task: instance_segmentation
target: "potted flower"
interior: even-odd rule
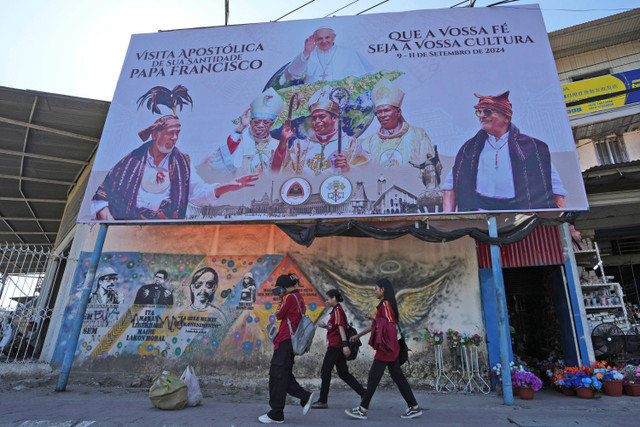
[[[587,399],[594,397],[594,390],[600,390],[602,386],[602,382],[596,377],[598,376],[593,374],[593,370],[589,367],[582,367],[585,368],[590,368],[577,373],[573,375],[572,383],[575,388],[576,393],[578,397]]]
[[[481,345],[483,341],[483,337],[476,333],[472,336],[470,338],[470,344],[473,346],[479,346]]]
[[[457,346],[461,343],[462,337],[459,332],[450,328],[446,331],[446,336],[447,342],[451,347],[455,347]]]
[[[558,388],[564,395],[571,396],[575,396],[575,391],[573,387],[573,375],[579,372],[579,368],[575,367],[566,367],[562,369],[557,369],[554,373],[552,377],[552,384]]]
[[[528,372],[525,367],[521,364],[517,364],[511,360],[510,365],[510,370],[512,381],[512,391],[513,395],[519,395],[519,386],[515,385],[513,381],[514,375],[519,372]],[[492,367],[490,374],[492,377],[496,378],[499,383],[502,384],[502,368],[501,363],[497,363],[496,365]]]
[[[634,396],[640,396],[640,365],[628,365],[623,368],[624,382],[624,390],[627,395]]]
[[[519,388],[519,397],[524,400],[529,400],[533,399],[534,395],[534,391],[538,391],[542,386],[542,380],[532,373],[522,370],[517,370],[512,376],[512,385]]]
[[[442,345],[443,341],[444,333],[441,331],[437,329],[425,328],[427,332],[428,333],[424,335],[424,337],[429,343],[437,346],[438,345]]]
[[[622,395],[623,387],[623,381],[624,375],[614,368],[612,368],[605,363],[598,362],[594,367],[594,374],[598,379],[602,381],[602,389],[606,395],[611,396],[618,397]]]

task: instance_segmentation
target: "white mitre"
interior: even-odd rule
[[[308,107],[311,114],[318,109],[327,111],[334,114],[339,114],[340,109],[337,103],[331,100],[330,95],[333,89],[331,86],[326,85],[311,96],[308,103]]]
[[[390,105],[400,108],[404,97],[404,92],[385,77],[377,82],[372,91],[371,97],[375,107],[382,105]]]
[[[256,98],[250,103],[252,118],[259,118],[275,120],[285,107],[285,103],[277,92],[273,88],[269,88]]]

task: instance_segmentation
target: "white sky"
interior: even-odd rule
[[[102,100],[111,100],[131,34],[148,33],[165,30],[224,25],[224,0],[21,0],[2,0],[3,22],[0,31],[0,86],[22,89],[28,89]],[[637,0],[538,0],[549,32],[629,10],[638,6]],[[230,25],[273,21],[310,0],[230,0]],[[316,0],[310,4],[288,16],[284,20],[322,18],[348,4],[354,3],[334,15],[354,15],[384,0]],[[393,12],[429,8],[448,8],[461,0],[389,0],[367,13]],[[498,0],[477,0],[476,7],[494,3]],[[511,5],[535,4],[536,0],[522,0]]]

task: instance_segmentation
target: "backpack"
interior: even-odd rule
[[[357,330],[350,323],[346,331],[346,336],[348,343],[349,348],[351,353],[349,357],[347,357],[347,361],[355,360],[357,356],[359,349],[362,344],[359,338],[357,341],[352,341],[349,339],[357,334]]]
[[[407,343],[406,343],[404,331],[401,329],[399,323],[398,326],[400,333],[400,337],[398,341],[399,347],[400,348],[398,360],[399,360],[400,365],[402,365],[408,361],[409,351],[411,351],[408,347]]]
[[[302,316],[295,333],[293,333],[290,320],[287,318],[288,323],[291,335],[291,338],[294,355],[302,355],[309,351],[316,331],[316,327],[310,317],[304,313],[303,313],[298,299],[294,296],[298,305],[299,310]]]

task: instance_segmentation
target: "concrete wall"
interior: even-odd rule
[[[625,133],[623,136],[628,156],[630,161],[640,160],[640,130],[635,130],[637,131]]]
[[[595,141],[588,139],[577,141],[576,146],[581,170],[584,171],[592,167],[599,165],[595,148]],[[626,149],[629,161],[640,160],[640,131],[632,131],[623,134],[622,140]]]
[[[556,59],[556,66],[561,84],[565,84],[573,82],[572,77],[590,73],[605,69],[610,69],[610,73],[615,73],[630,70],[628,69],[638,68],[629,64],[640,63],[640,40],[636,40],[625,43],[619,44],[595,51],[591,51],[562,58]]]
[[[585,139],[577,142],[576,146],[581,170],[584,171],[594,166],[598,166],[599,165],[595,149],[595,143],[589,139]]]
[[[118,304],[89,304],[76,353],[76,370],[156,372],[160,368],[172,367],[177,370],[190,362],[202,374],[265,377],[272,349],[269,336],[276,304],[270,291],[278,274],[293,272],[301,277],[302,292],[313,320],[326,320],[328,313],[322,302],[324,293],[331,288],[339,288],[346,297],[343,305],[349,319],[359,331],[369,324],[363,315],[377,305],[372,288],[377,277],[388,277],[395,286],[404,327],[408,335],[412,362],[408,375],[423,377],[434,375],[433,350],[424,339],[425,328],[454,329],[464,333],[485,335],[482,318],[475,242],[468,238],[445,244],[426,243],[409,236],[390,241],[342,237],[320,238],[309,248],[297,245],[274,225],[186,225],[182,226],[110,226],[98,271],[108,266],[116,271],[119,279],[115,287]],[[71,256],[79,260],[65,275],[59,311],[55,315],[60,334],[52,340],[56,343],[51,352],[51,361],[59,364],[62,359],[98,229],[79,224]],[[189,284],[193,272],[203,266],[211,266],[219,275],[219,285],[211,308],[201,311],[192,310]],[[166,286],[174,298],[171,305],[141,305],[133,303],[139,289],[152,281],[153,274],[160,269],[168,270],[170,277]],[[310,354],[297,358],[296,371],[300,376],[317,377],[326,344],[324,330],[319,328]],[[241,303],[242,281],[246,272],[251,272],[257,285],[256,302]],[[374,353],[365,343],[364,350],[351,367],[364,376]],[[486,360],[486,349],[481,348],[481,360]]]

